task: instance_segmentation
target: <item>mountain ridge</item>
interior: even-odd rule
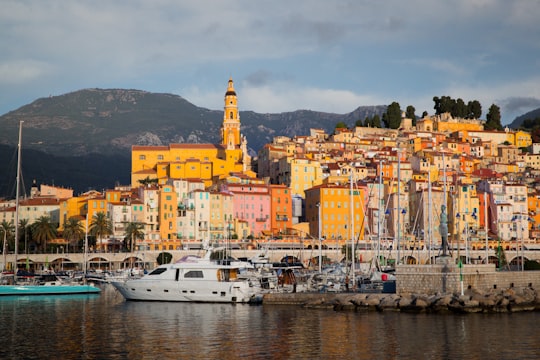
[[[166,145],[170,143],[219,143],[223,110],[212,110],[194,105],[178,95],[150,92],[139,90],[111,89],[94,89],[80,90],[65,94],[38,99],[0,117],[0,124],[6,130],[0,137],[0,144],[15,145],[19,121],[24,120],[23,145],[57,155],[64,155],[68,152],[74,155],[82,155],[94,152],[100,154],[123,153],[129,152],[131,145]],[[342,121],[351,126],[356,120],[384,112],[387,106],[361,106],[346,115],[305,110],[273,114],[262,114],[251,111],[240,111],[242,133],[248,138],[248,146],[255,152],[276,135],[292,136],[305,134],[313,127],[332,131],[336,123]]]
[[[219,143],[224,110],[212,110],[194,105],[179,95],[159,93],[130,89],[101,89],[93,88],[79,90],[62,95],[40,98],[17,109],[0,116],[0,125],[2,129],[0,136],[0,161],[4,164],[10,163],[18,141],[19,122],[23,120],[22,142],[24,183],[28,188],[34,179],[39,183],[56,184],[60,186],[73,188],[76,193],[92,189],[112,188],[117,182],[125,184],[129,181],[131,145],[167,145],[171,143]],[[383,105],[371,106],[361,106],[347,114],[337,114],[304,110],[274,114],[270,113],[262,114],[251,111],[240,111],[241,131],[247,138],[250,151],[253,155],[265,144],[271,142],[276,135],[292,136],[309,134],[309,128],[320,128],[331,133],[338,121],[353,126],[356,121],[376,114],[381,115],[387,108]],[[0,196],[13,196],[10,184],[14,184],[15,170],[0,171]]]

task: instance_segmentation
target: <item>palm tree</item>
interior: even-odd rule
[[[112,224],[110,220],[104,212],[98,212],[92,217],[92,221],[90,225],[90,234],[97,237],[99,240],[99,244],[98,248],[101,249],[102,247],[102,237],[113,234],[112,228]]]
[[[138,239],[143,240],[145,235],[143,231],[142,231],[144,228],[144,224],[136,222],[130,222],[126,227],[124,241],[125,239],[126,244],[131,244],[127,247],[133,252],[135,247],[136,247],[136,240]]]
[[[64,229],[63,234],[64,239],[67,240],[68,254],[69,252],[69,245],[72,244],[76,248],[78,243],[85,235],[85,230],[83,226],[79,220],[75,217],[70,217],[64,225]]]
[[[27,219],[23,219],[19,220],[19,228],[21,231],[21,237],[24,241],[25,247],[24,245],[24,250],[26,254],[27,252],[27,241],[26,241],[29,229],[29,220]]]
[[[32,231],[34,239],[43,246],[43,252],[47,253],[46,252],[47,241],[54,239],[56,236],[57,231],[56,230],[57,227],[52,223],[50,217],[46,216],[40,216],[32,225]]]
[[[4,242],[3,244],[3,248],[2,250],[3,252],[8,250],[7,247],[8,243],[12,236],[14,231],[14,226],[12,222],[7,222],[5,219],[0,225],[0,232],[1,230],[3,236],[2,238]]]

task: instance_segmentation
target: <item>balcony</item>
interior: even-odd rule
[[[266,218],[256,218],[256,220],[255,218],[256,222],[266,222]]]

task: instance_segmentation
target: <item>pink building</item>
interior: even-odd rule
[[[233,205],[233,217],[239,220],[247,222],[250,231],[250,235],[257,237],[263,236],[263,232],[269,231],[271,227],[270,217],[271,201],[271,196],[268,185],[260,184],[225,184],[223,190],[231,192],[234,196]]]

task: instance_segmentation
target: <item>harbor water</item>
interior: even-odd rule
[[[103,291],[100,295],[74,295],[50,297],[0,297],[0,359],[301,359],[540,359],[539,312],[492,314],[412,314],[393,312],[352,312],[302,308],[297,306],[127,302],[109,285],[102,285]]]

